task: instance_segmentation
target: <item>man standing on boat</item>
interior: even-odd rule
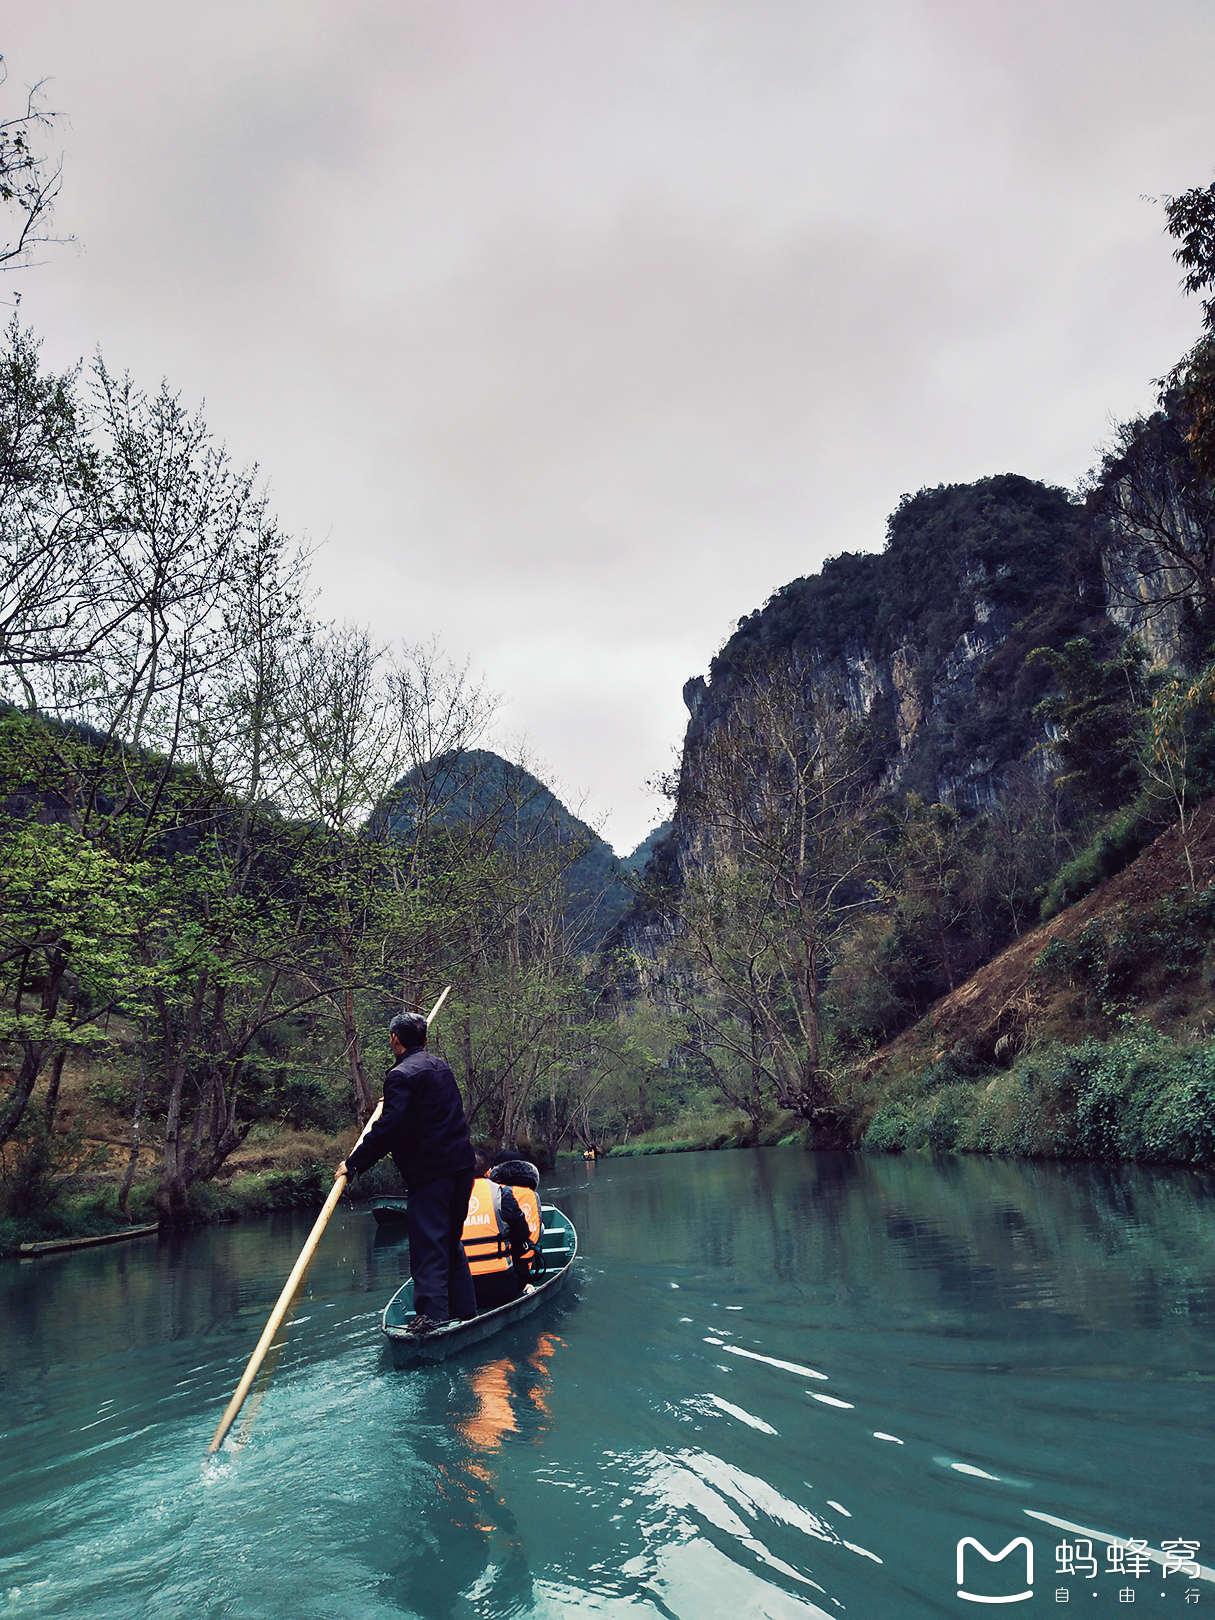
[[[461,1238],[474,1178],[474,1154],[458,1088],[448,1064],[426,1050],[427,1020],[419,1014],[397,1014],[389,1025],[389,1043],[395,1062],[385,1078],[383,1112],[335,1174],[357,1175],[390,1153],[409,1193],[406,1220],[416,1316],[407,1331],[421,1336],[454,1319],[472,1318],[478,1313],[472,1281]]]

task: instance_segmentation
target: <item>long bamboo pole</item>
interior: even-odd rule
[[[217,1452],[248,1394],[261,1363],[279,1327],[330,1218],[345,1187],[347,1178],[344,1174],[337,1177],[332,1188],[291,1272],[233,1395],[207,1448],[207,1454],[211,1455]],[[383,1103],[381,1099],[355,1145],[361,1143],[382,1113]],[[442,993],[427,1018],[428,1025],[435,1019],[450,991],[450,984]]]

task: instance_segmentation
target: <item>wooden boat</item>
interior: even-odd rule
[[[528,1316],[555,1297],[569,1279],[577,1253],[577,1234],[571,1221],[553,1206],[541,1205],[541,1269],[533,1268],[534,1292],[523,1294],[470,1320],[451,1322],[424,1337],[412,1337],[404,1331],[414,1315],[412,1278],[408,1280],[387,1304],[382,1316],[381,1329],[390,1341],[397,1366],[419,1361],[439,1361]]]
[[[30,1243],[22,1243],[19,1247],[19,1255],[23,1258],[30,1258],[42,1255],[120,1242],[154,1233],[159,1231],[159,1223],[151,1223],[93,1237],[81,1237]]]
[[[381,1197],[373,1200],[371,1205],[373,1216],[379,1226],[400,1226],[405,1222],[408,1200],[404,1197]]]

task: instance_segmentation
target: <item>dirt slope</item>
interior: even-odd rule
[[[1067,1012],[1059,1006],[1060,996],[1046,991],[1031,977],[1035,961],[1053,940],[1074,941],[1092,919],[1122,907],[1127,916],[1145,910],[1190,884],[1185,851],[1179,831],[1175,826],[1140,854],[1134,862],[1057,917],[1020,938],[958,988],[935,1003],[923,1019],[868,1058],[858,1076],[864,1080],[883,1070],[918,1068],[963,1045],[983,1060],[994,1056],[1001,1037],[1010,1037],[1007,1044],[1020,1045],[1033,1033],[1067,1036]],[[1194,887],[1200,891],[1215,884],[1215,803],[1214,799],[1200,807],[1187,839],[1194,868]],[[1092,1031],[1090,1027],[1075,1027],[1074,1039]]]

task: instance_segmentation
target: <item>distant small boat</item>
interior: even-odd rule
[[[406,1218],[408,1200],[403,1197],[374,1198],[371,1205],[373,1215],[378,1225],[385,1226],[393,1226],[403,1224]]]
[[[397,1366],[423,1360],[439,1361],[528,1316],[554,1297],[569,1279],[577,1253],[577,1234],[571,1221],[553,1206],[541,1205],[540,1269],[533,1269],[534,1291],[521,1295],[470,1320],[452,1322],[423,1337],[414,1337],[404,1332],[414,1313],[412,1278],[408,1280],[387,1304],[382,1316],[382,1330],[390,1341]]]
[[[100,1245],[115,1243],[159,1232],[159,1223],[149,1223],[94,1237],[80,1237],[20,1244],[19,1255],[24,1258]]]

